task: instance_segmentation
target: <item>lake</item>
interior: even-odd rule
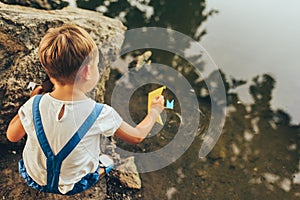
[[[293,124],[299,124],[300,120],[299,107],[300,95],[300,79],[297,77],[300,70],[299,54],[300,50],[300,29],[299,25],[300,15],[300,2],[295,0],[281,1],[276,0],[252,1],[247,1],[231,0],[227,1],[215,0],[211,0],[207,2],[207,9],[216,9],[220,11],[219,13],[209,19],[204,26],[208,34],[202,38],[202,44],[206,48],[218,65],[225,73],[234,77],[248,80],[259,74],[267,73],[275,77],[276,83],[271,104],[274,109],[283,109],[291,115]],[[247,96],[247,92],[243,92],[242,97],[245,102],[252,100]]]
[[[297,77],[300,71],[298,58],[300,50],[300,2],[293,0],[282,1],[274,0],[257,1],[231,0],[226,1],[216,0],[205,1],[201,0],[186,1],[178,0],[143,1],[131,0],[114,0],[108,1],[82,0],[77,2],[77,6],[102,12],[107,16],[119,18],[130,30],[142,27],[159,27],[173,29],[201,43],[221,71],[211,69],[211,60],[202,54],[195,58],[201,72],[210,71],[211,74],[201,76],[188,59],[195,54],[189,42],[184,50],[189,50],[188,56],[183,58],[165,49],[151,48],[151,42],[145,40],[146,47],[124,54],[125,59],[114,66],[107,84],[107,103],[112,103],[111,95],[118,82],[129,88],[138,78],[131,74],[126,77],[128,63],[135,57],[148,50],[152,51],[151,62],[169,66],[175,71],[173,76],[170,71],[164,71],[162,66],[141,69],[142,76],[148,73],[149,77],[158,77],[154,82],[138,86],[129,99],[129,105],[125,107],[121,97],[115,100],[116,110],[125,118],[130,118],[135,123],[139,122],[147,112],[146,104],[148,92],[161,86],[162,82],[168,80],[171,88],[184,82],[177,82],[177,71],[188,81],[192,88],[190,90],[180,89],[166,91],[166,97],[175,99],[175,111],[165,111],[165,127],[155,126],[154,133],[141,144],[133,146],[118,141],[118,148],[141,155],[154,152],[167,146],[180,135],[180,126],[185,123],[191,126],[195,124],[199,127],[193,136],[193,140],[181,155],[177,150],[183,147],[179,144],[173,146],[174,154],[159,154],[156,162],[144,160],[142,164],[136,156],[143,186],[141,199],[148,199],[298,199],[300,195],[300,171],[299,154],[300,136],[299,121],[300,81]],[[214,116],[212,106],[226,106],[226,121],[221,130],[222,134],[211,152],[204,158],[199,158],[198,154],[203,140],[208,133],[210,123],[219,116]],[[226,104],[218,104],[208,89],[210,83],[213,84],[220,75],[223,79],[226,96]],[[184,115],[185,98],[190,95],[187,91],[195,94],[198,101],[197,109],[191,105],[192,110],[199,110],[197,117]],[[166,40],[172,40],[174,33],[165,39],[166,33],[152,37],[162,43]],[[169,159],[174,161],[158,169],[146,171],[142,169],[153,169]],[[173,47],[186,40],[175,40],[170,43]],[[186,132],[181,134],[186,138],[191,136]],[[221,108],[217,113],[222,113]],[[140,39],[138,33],[136,39]]]

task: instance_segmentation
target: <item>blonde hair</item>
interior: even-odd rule
[[[95,59],[98,52],[97,47],[95,43],[89,34],[83,29],[75,25],[71,24],[66,24],[56,28],[50,28],[42,39],[40,43],[38,52],[40,61],[43,66],[46,70],[49,76],[53,78],[62,84],[71,83],[75,81],[77,71],[78,71],[81,66]]]

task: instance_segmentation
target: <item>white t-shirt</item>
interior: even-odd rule
[[[100,144],[100,134],[107,136],[112,136],[116,130],[120,127],[122,121],[123,121],[119,114],[111,107],[105,104],[97,120],[75,148],[65,159],[62,163],[59,181],[59,191],[64,194],[73,189],[75,183],[87,174],[95,172],[99,164]],[[92,99],[88,99],[77,101],[63,101],[52,98],[48,92],[42,98],[39,105],[44,131],[50,146],[55,156],[69,140],[82,124],[91,112],[93,109],[96,102]],[[42,186],[47,185],[46,158],[39,144],[34,128],[32,112],[33,97],[30,99],[20,108],[18,113],[23,126],[28,136],[23,152],[23,159],[28,175],[37,183]],[[58,119],[58,115],[64,105],[64,113],[62,118]]]

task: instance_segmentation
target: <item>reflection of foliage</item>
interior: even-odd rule
[[[299,187],[291,181],[293,175],[297,170],[299,159],[299,153],[297,149],[299,145],[299,126],[290,126],[290,116],[282,110],[274,111],[270,105],[275,82],[274,78],[266,74],[255,77],[250,84],[249,90],[255,102],[249,105],[241,104],[238,94],[230,90],[246,84],[243,80],[233,80],[229,83],[224,73],[220,72],[223,80],[228,98],[228,113],[222,136],[213,150],[208,156],[206,161],[200,160],[197,156],[201,142],[201,137],[196,137],[194,142],[184,155],[170,166],[151,174],[143,174],[142,176],[145,192],[144,196],[153,199],[159,199],[165,195],[167,182],[176,183],[181,192],[174,195],[174,199],[230,199],[234,198],[239,199],[293,199],[295,192]],[[207,90],[206,82],[214,82],[216,71],[212,73],[205,82],[199,79],[199,75],[194,71],[194,67],[190,65],[185,60],[175,56],[173,60],[169,60],[174,68],[187,78],[193,87],[199,99],[200,110],[204,112],[199,128],[205,130],[209,123],[210,116],[209,111],[211,99],[207,96],[202,94],[201,90]],[[135,152],[145,152],[157,150],[168,143],[175,134],[173,125],[153,137],[136,146],[125,146]],[[178,183],[178,168],[187,176]],[[134,100],[132,106],[139,106],[136,102],[145,102],[145,100]],[[160,188],[154,195],[149,188]],[[154,52],[154,56],[164,54],[169,52]],[[160,181],[153,187],[152,179]],[[113,78],[119,72],[114,71]],[[175,125],[180,122],[175,120]],[[172,57],[171,55],[163,57]]]
[[[78,0],[77,3],[79,7],[95,10],[101,6],[103,6],[108,9],[104,14],[111,17],[116,17],[122,20],[126,26],[130,29],[141,27],[155,27],[170,28],[189,36],[195,40],[200,40],[201,36],[206,33],[200,29],[201,24],[211,15],[218,11],[212,10],[206,13],[206,0],[190,0],[186,1],[180,0],[105,0]],[[196,80],[200,78],[199,72],[196,72],[193,65],[177,55],[176,54],[158,49],[154,49],[146,48],[154,53],[153,54],[150,59],[154,62],[171,66],[188,79],[186,80]],[[131,46],[130,42],[134,41],[135,44],[141,44],[151,46],[155,44],[164,44],[170,49],[178,50],[183,52],[191,47],[190,45],[191,40],[183,37],[175,39],[172,33],[162,33],[159,35],[154,35],[150,32],[147,36],[152,39],[149,41],[145,41],[145,37],[141,35],[137,35],[133,38],[128,40],[128,46]],[[202,52],[196,52],[196,55],[187,55],[200,70],[204,70],[205,61],[201,60]],[[197,88],[197,83],[190,83]],[[195,90],[196,94],[200,92],[201,87],[199,90]],[[139,50],[137,54],[142,54]],[[210,79],[214,79],[212,75]]]
[[[262,108],[262,107],[268,109],[270,108],[270,102],[272,98],[272,93],[271,93],[274,87],[275,81],[270,75],[264,74],[261,78],[259,77],[258,76],[253,79],[253,81],[255,85],[250,86],[250,93],[254,99],[255,102],[255,106]]]
[[[205,7],[206,5],[205,0],[195,0],[191,1],[175,0],[146,0],[142,1],[134,0],[112,0],[108,1],[98,0],[78,0],[77,2],[78,6],[82,8],[95,10],[98,6],[102,6],[106,7],[108,11],[104,13],[107,16],[120,18],[129,29],[146,26],[153,26],[173,29],[185,34],[197,40],[206,32],[199,32],[201,23],[207,19],[207,17],[218,11],[212,10],[205,14]]]
[[[297,169],[299,160],[299,126],[290,126],[290,116],[282,110],[273,111],[270,105],[275,82],[274,78],[266,74],[256,77],[251,81],[249,91],[255,102],[249,105],[242,104],[237,93],[231,91],[247,83],[243,80],[237,80],[232,77],[229,83],[225,75],[221,72],[227,96],[228,108],[228,114],[221,138],[207,158],[207,161],[200,161],[197,156],[201,142],[201,137],[196,137],[195,141],[184,156],[166,168],[152,174],[142,174],[145,188],[145,196],[154,199],[163,197],[170,184],[165,183],[174,183],[181,190],[174,195],[174,199],[286,199],[292,199],[298,187],[291,183],[291,178]],[[106,14],[112,17],[117,17],[124,14],[124,22],[128,29],[145,26],[151,26],[168,27],[181,32],[198,40],[202,36],[197,33],[199,27],[209,14],[204,14],[205,4],[204,0],[187,1],[179,0],[142,1],[145,5],[153,7],[153,15],[147,18],[146,14],[135,6],[131,5],[128,0],[114,0],[107,6],[108,10]],[[153,53],[151,61],[171,66],[188,79],[196,93],[199,101],[199,107],[205,116],[201,120],[199,130],[207,129],[210,117],[210,103],[216,103],[219,99],[211,99],[207,89],[206,83],[214,81],[215,72],[210,75],[207,80],[203,81],[193,66],[184,59],[170,53],[151,49]],[[173,129],[166,127],[165,131],[158,134],[154,137],[146,140],[138,146],[128,148],[137,152],[151,151],[160,148],[172,139]],[[121,75],[115,69],[108,84],[107,93],[111,92],[115,81]],[[284,181],[293,185],[286,192],[281,185]],[[179,182],[177,173],[179,168],[186,177]],[[165,37],[156,36],[156,40],[166,41]],[[269,179],[270,175],[278,179],[272,183]],[[131,106],[140,106],[135,99]],[[97,6],[103,5],[103,1],[92,1],[98,2]],[[201,59],[199,64],[202,68],[205,64]],[[110,102],[109,95],[106,95],[106,102]],[[151,193],[149,188],[154,188],[155,194]],[[153,180],[159,180],[153,187]],[[201,55],[197,55],[194,60],[198,60]],[[189,48],[188,44],[180,47]],[[138,113],[145,115],[145,111]],[[179,43],[186,41],[175,41]]]
[[[104,0],[86,0],[88,1],[84,0],[77,0],[77,6],[81,8],[92,10],[95,10],[96,7],[101,5],[102,4]]]
[[[273,118],[274,122],[278,125],[289,125],[291,120],[291,118],[287,113],[282,110],[278,109],[280,110],[276,110],[278,111],[274,113],[274,117]]]
[[[238,80],[234,78],[231,78],[231,88],[234,89],[247,83],[247,81],[243,80]]]
[[[282,110],[275,111],[271,109],[270,104],[274,87],[275,81],[270,75],[264,74],[253,79],[249,89],[252,96],[255,101],[249,105],[241,104],[237,93],[231,93],[227,96],[230,98],[226,123],[220,140],[208,157],[209,162],[201,163],[202,166],[196,171],[201,178],[209,179],[216,188],[214,193],[207,194],[209,197],[222,198],[235,196],[238,199],[245,199],[244,193],[246,192],[249,199],[293,199],[296,190],[292,188],[299,188],[297,185],[292,183],[291,178],[297,170],[299,159],[299,152],[296,147],[299,145],[299,126],[290,126],[290,116]],[[221,194],[215,191],[222,190],[227,190],[224,188],[234,188],[235,193]],[[217,174],[221,176],[218,179],[213,177]],[[219,181],[224,182],[223,186],[218,184]],[[234,181],[231,177],[235,177]],[[205,193],[204,189],[201,193]]]
[[[195,152],[199,152],[199,145],[201,142],[201,137],[197,137],[192,145],[182,157],[171,165],[155,173],[141,175],[146,186],[145,192],[145,196],[151,196],[152,199],[158,199],[164,195],[162,191],[167,191],[166,182],[175,183],[180,189],[180,193],[174,194],[174,199],[230,199],[234,198],[239,199],[293,199],[295,193],[299,187],[291,182],[291,178],[297,170],[299,159],[299,153],[296,148],[299,144],[299,126],[291,126],[289,115],[282,110],[273,111],[270,106],[275,80],[269,75],[265,74],[260,76],[255,77],[251,83],[251,93],[258,102],[249,105],[245,105],[240,102],[238,94],[231,91],[230,89],[238,87],[233,84],[225,83],[228,95],[232,100],[228,106],[228,112],[226,124],[223,130],[223,134],[213,150],[204,161],[199,160]],[[155,188],[160,188],[157,194],[150,193],[149,185],[152,186],[153,182],[148,181],[155,179],[160,181]],[[159,138],[147,144],[146,149],[150,149],[154,146],[159,146],[166,141]],[[186,177],[178,183],[178,170],[179,168]],[[194,85],[198,89],[203,87],[203,80]],[[202,101],[202,97],[198,95],[201,106],[210,107]],[[223,80],[226,80],[226,76],[221,72]],[[209,122],[204,123],[202,122],[202,126],[207,126]],[[205,113],[207,116],[207,109],[202,109]],[[166,130],[168,135],[170,135],[170,130]],[[244,81],[240,81],[241,85],[245,84]],[[141,143],[140,147],[146,148]],[[188,183],[194,183],[187,187]],[[213,73],[210,79],[213,80]]]

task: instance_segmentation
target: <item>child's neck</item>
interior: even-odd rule
[[[86,99],[88,98],[85,94],[80,88],[76,87],[75,88],[73,84],[68,84],[62,85],[58,84],[54,84],[54,90],[49,94],[53,97],[60,100],[67,101],[73,101]]]

